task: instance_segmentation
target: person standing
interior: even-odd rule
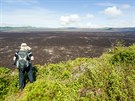
[[[19,73],[19,87],[20,91],[22,91],[25,85],[25,79],[26,81],[25,74],[26,72],[29,78],[29,80],[31,83],[34,82],[33,72],[33,68],[32,65],[31,60],[34,60],[34,57],[31,51],[31,49],[26,43],[22,43],[19,51],[15,53],[14,58],[13,56],[14,66],[15,64],[18,69]]]

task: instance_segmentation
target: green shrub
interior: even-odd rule
[[[22,92],[18,92],[18,71],[16,70],[12,70],[5,68],[0,68],[0,95],[1,101],[95,101],[99,100],[100,101],[106,101],[104,100],[111,101],[134,101],[135,99],[135,59],[134,55],[135,51],[135,45],[131,45],[133,46],[125,47],[121,46],[114,49],[111,53],[106,53],[101,56],[98,58],[78,58],[74,60],[70,60],[66,62],[62,62],[57,64],[50,64],[42,66],[38,65],[36,66],[37,71],[36,75],[37,80],[33,83],[27,83],[26,86]]]
[[[0,98],[4,99],[6,96],[12,93],[15,93],[17,91],[18,81],[17,82],[18,79],[16,74],[13,73],[15,72],[13,72],[9,69],[8,68],[4,68],[0,67]]]
[[[131,65],[135,65],[135,45],[134,45],[132,46],[131,46],[127,48],[123,47],[119,48],[117,48],[117,51],[112,54],[114,54],[112,58],[111,57],[111,62],[114,64],[120,64]]]

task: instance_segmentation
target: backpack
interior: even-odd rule
[[[20,51],[19,50],[18,55],[17,68],[24,70],[25,68],[29,67],[29,63],[28,58],[29,58],[28,51]]]

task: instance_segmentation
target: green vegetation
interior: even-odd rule
[[[12,70],[4,68],[0,68],[0,95],[1,101],[97,101],[95,100],[103,101],[107,100],[116,101],[135,101],[135,45],[131,45],[133,46],[125,47],[121,46],[112,48],[108,53],[104,53],[101,57],[97,58],[79,58],[65,62],[62,62],[58,64],[50,64],[42,66],[38,65],[36,65],[37,70],[36,75],[37,77],[35,82],[30,84],[27,80],[27,83],[23,91],[21,92],[18,91],[18,77],[17,70]]]
[[[112,63],[114,64],[118,64],[116,63],[120,64],[121,63],[125,65],[134,65],[135,63],[135,45],[128,47],[124,47],[120,46],[122,47],[117,47],[113,50],[115,54],[114,55],[112,58]]]

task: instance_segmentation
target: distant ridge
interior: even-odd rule
[[[34,32],[32,31],[36,32],[37,31],[42,31],[40,32],[45,31],[72,31],[87,32],[126,32],[130,31],[131,32],[135,32],[135,27],[131,27],[121,28],[112,28],[108,27],[102,28],[81,28],[71,27],[67,27],[63,28],[65,27],[61,28],[44,28],[42,27],[40,28],[28,26],[24,27],[12,27],[6,26],[8,27],[0,27],[0,31],[3,32]]]

